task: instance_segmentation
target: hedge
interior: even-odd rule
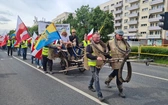
[[[168,60],[168,47],[164,47],[150,46],[141,46],[140,49],[141,49],[140,53],[140,57],[143,58],[148,58],[146,57],[156,60],[160,60],[160,59],[164,60]],[[132,56],[138,55],[138,46],[134,46],[132,47],[131,48],[131,55],[134,55]]]

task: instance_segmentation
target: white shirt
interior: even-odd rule
[[[61,35],[61,38],[64,43],[68,42],[69,40],[69,36],[67,35],[66,37]]]

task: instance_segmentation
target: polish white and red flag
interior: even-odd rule
[[[94,30],[94,28],[92,28],[92,29],[87,36],[87,40],[90,40],[92,38]]]
[[[33,52],[30,54],[36,58],[41,59],[42,57],[42,49],[38,50],[37,50],[33,47],[35,47],[35,40],[39,40],[37,39],[39,38],[35,32],[34,33],[32,37],[31,46],[31,51]]]
[[[19,16],[18,16],[16,30],[16,39],[18,43],[19,43],[24,40],[28,39],[30,36],[28,32],[28,29],[27,28]]]
[[[37,36],[38,37],[36,33],[34,32],[32,37],[31,38],[31,51],[35,50],[34,49],[35,44],[35,40],[37,40]]]
[[[8,35],[2,34],[4,35],[0,35],[0,47],[4,46],[4,44],[5,46],[8,39]]]

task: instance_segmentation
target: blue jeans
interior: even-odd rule
[[[99,78],[99,73],[100,69],[93,66],[91,66],[90,69],[92,73],[92,77],[90,81],[89,86],[93,86],[94,81],[95,83],[95,88],[97,92],[98,97],[102,97],[102,95],[100,87]]]
[[[27,48],[22,48],[23,54],[23,60],[24,60],[28,59],[26,58],[27,54]]]
[[[34,62],[34,58],[36,57],[32,56],[31,57],[31,62],[33,65]]]
[[[36,61],[36,65],[41,66],[42,66],[42,60],[41,60],[37,58],[34,60]]]
[[[21,56],[21,48],[17,48],[18,56]]]

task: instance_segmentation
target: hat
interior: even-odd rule
[[[125,34],[124,33],[122,30],[118,30],[114,33],[121,35]]]
[[[67,34],[66,30],[64,29],[62,29],[61,34],[66,33]]]
[[[71,30],[72,33],[77,31],[74,29]]]

